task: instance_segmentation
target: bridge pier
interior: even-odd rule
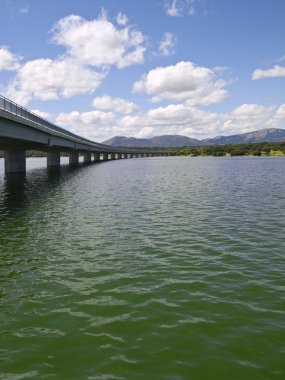
[[[25,173],[26,171],[26,154],[25,150],[17,150],[15,151],[5,151],[4,155],[5,163],[5,172],[6,174],[15,173]]]
[[[85,153],[84,156],[84,163],[87,164],[91,163],[91,153]]]
[[[113,160],[115,159],[115,153],[111,153],[110,155],[110,159]]]
[[[59,167],[60,165],[60,152],[48,152],[47,155],[47,166],[48,168],[55,167]]]
[[[73,152],[69,154],[69,165],[74,166],[78,165],[79,163],[79,153],[75,153]]]
[[[100,160],[100,153],[94,153],[94,162],[99,162]]]
[[[108,153],[103,153],[102,155],[103,161],[107,161],[108,159]]]
[[[117,154],[117,159],[122,159],[122,154],[120,153]]]

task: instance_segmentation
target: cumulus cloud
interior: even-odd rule
[[[172,33],[166,32],[164,35],[159,47],[158,51],[160,55],[167,56],[174,54],[174,47],[176,44],[176,39],[174,35]]]
[[[59,20],[53,28],[53,41],[58,44],[65,46],[69,55],[83,64],[94,66],[115,65],[120,68],[144,62],[144,55],[146,48],[144,47],[145,37],[141,32],[129,26],[125,26],[122,28],[118,28],[107,19],[106,15],[102,14],[98,19],[88,21],[82,17],[75,15],[70,15]],[[123,14],[119,19],[122,26],[123,18]],[[124,22],[128,21],[124,17]]]
[[[68,129],[72,132],[79,135],[92,140],[100,142],[108,138],[118,131],[115,121],[115,116],[113,112],[104,112],[96,110],[95,111],[85,112],[81,113],[77,111],[74,111],[70,113],[60,113],[56,119],[56,123]]]
[[[62,126],[69,127],[75,133],[81,134],[95,141],[103,141],[115,135],[121,135],[139,137],[150,137],[155,135],[170,134],[180,134],[195,138],[211,137],[223,134],[225,135],[248,132],[264,128],[285,126],[285,105],[278,107],[267,107],[255,104],[244,104],[227,113],[208,112],[195,107],[184,104],[169,104],[169,106],[153,108],[147,112],[134,115],[127,115],[120,118],[111,112],[94,111],[83,113],[73,112],[69,114],[60,114],[57,120]]]
[[[230,119],[232,120],[232,125],[237,124],[239,127],[239,129],[246,132],[251,130],[265,128],[270,126],[268,123],[273,117],[276,111],[276,107],[272,106],[263,106],[256,104],[243,104],[232,111],[230,115]]]
[[[81,134],[88,138],[98,142],[106,140],[116,135],[120,135],[138,137],[151,137],[156,135],[175,134],[185,135],[194,138],[198,138],[213,137],[219,135],[229,135],[249,132],[265,128],[285,128],[285,104],[278,106],[263,106],[256,104],[243,104],[226,113],[209,112],[198,108],[184,104],[169,104],[169,106],[153,108],[147,112],[134,115],[126,115],[121,117],[111,112],[94,111],[82,113],[77,112],[73,112],[69,114],[60,114],[56,120],[63,126],[70,128],[74,133]]]
[[[89,125],[91,124],[95,126],[108,126],[109,124],[114,122],[115,117],[112,112],[104,112],[96,110],[95,111],[85,112],[81,113],[77,111],[74,111],[70,113],[60,113],[55,121],[61,125],[63,124],[69,126],[79,125],[80,124],[85,125]]]
[[[281,120],[284,119],[285,121],[285,104],[282,105],[278,108],[276,112],[275,117],[277,120]]]
[[[218,77],[213,69],[195,65],[191,62],[184,62],[182,61],[173,66],[161,67],[156,68],[150,71],[142,77],[139,81],[134,84],[133,89],[134,92],[144,92],[148,94],[153,102],[157,102],[166,99],[187,101],[187,105],[208,105],[218,103],[224,100],[227,96],[227,92],[225,89],[226,82]]]
[[[108,71],[97,72],[81,65],[76,61],[65,57],[57,60],[45,59],[39,59],[27,62],[19,69],[16,76],[7,89],[7,95],[24,106],[32,99],[48,100],[73,97],[72,96],[89,92],[92,93],[97,89],[106,75]]]
[[[223,134],[227,135],[231,134],[244,133],[257,130],[264,128],[280,127],[285,126],[285,106],[278,107],[274,106],[263,106],[256,104],[244,104],[234,109],[228,113],[223,113],[209,112],[190,106],[183,104],[171,105],[164,107],[160,107],[150,110],[146,115],[147,123],[161,133],[162,131],[174,134],[184,134],[190,137],[200,137],[215,136]]]
[[[271,107],[266,107],[256,104],[244,104],[242,105],[237,107],[232,111],[232,115],[234,115],[240,118],[253,118],[260,117],[260,115],[264,115],[265,109],[267,113],[269,111]]]
[[[112,110],[119,113],[127,114],[132,113],[140,111],[138,107],[135,103],[127,101],[121,98],[113,98],[109,96],[105,95],[106,96],[96,97],[93,101],[92,105],[96,108],[104,110]]]
[[[265,79],[263,78],[268,78],[285,77],[285,67],[277,65],[276,64],[273,68],[265,70],[259,69],[255,70],[252,75],[252,79],[254,80]]]
[[[63,55],[54,59],[36,59],[20,65],[20,59],[9,51],[7,47],[0,47],[0,70],[17,70],[17,74],[9,84],[6,93],[16,101],[24,105],[28,104],[32,99],[46,100],[66,98],[81,94],[94,92],[106,76],[112,64],[120,68],[143,62],[146,48],[144,46],[145,38],[141,32],[130,26],[126,25],[128,21],[126,16],[119,13],[116,21],[121,26],[117,27],[108,20],[106,12],[102,11],[101,15],[96,19],[88,21],[79,16],[71,15],[61,19],[54,25],[52,40],[56,43],[64,46],[66,50]]]
[[[137,138],[148,138],[153,137],[155,130],[153,127],[147,126],[139,130],[137,134],[136,135]]]
[[[10,52],[8,47],[4,46],[0,46],[0,71],[9,70],[14,71],[12,70],[17,70],[20,66],[20,57],[17,56]]]
[[[167,106],[155,108],[147,112],[146,116],[148,125],[152,127],[155,131],[155,135],[164,134],[176,134],[185,135],[191,137],[199,138],[204,136],[207,129],[207,135],[211,134],[215,130],[220,126],[217,125],[221,123],[220,118],[222,115],[201,110],[195,107],[187,106],[184,104],[171,104]]]

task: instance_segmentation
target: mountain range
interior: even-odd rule
[[[199,140],[180,135],[166,135],[151,137],[153,138],[143,139],[131,137],[117,136],[103,142],[103,144],[112,146],[131,147],[168,147],[191,146],[214,145],[235,144],[265,142],[285,142],[285,129],[269,128],[252,132],[228,136],[221,136]]]

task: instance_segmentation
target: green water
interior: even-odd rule
[[[233,379],[285,379],[285,158],[198,158],[153,158],[122,160],[83,167],[77,170],[62,168],[60,172],[48,172],[44,169],[35,169],[28,172],[25,178],[6,178],[0,173],[0,333],[0,379],[10,380],[31,379],[73,380],[93,379],[104,380],[115,379],[216,380]]]

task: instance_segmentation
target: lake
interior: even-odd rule
[[[4,177],[2,158],[0,161],[0,330],[1,334],[0,357],[0,379],[10,380],[31,379],[77,380],[93,379],[164,380],[285,379],[285,157],[159,157],[153,158],[118,160],[71,169],[67,165],[56,171],[45,170],[45,159],[30,159],[26,176]]]

